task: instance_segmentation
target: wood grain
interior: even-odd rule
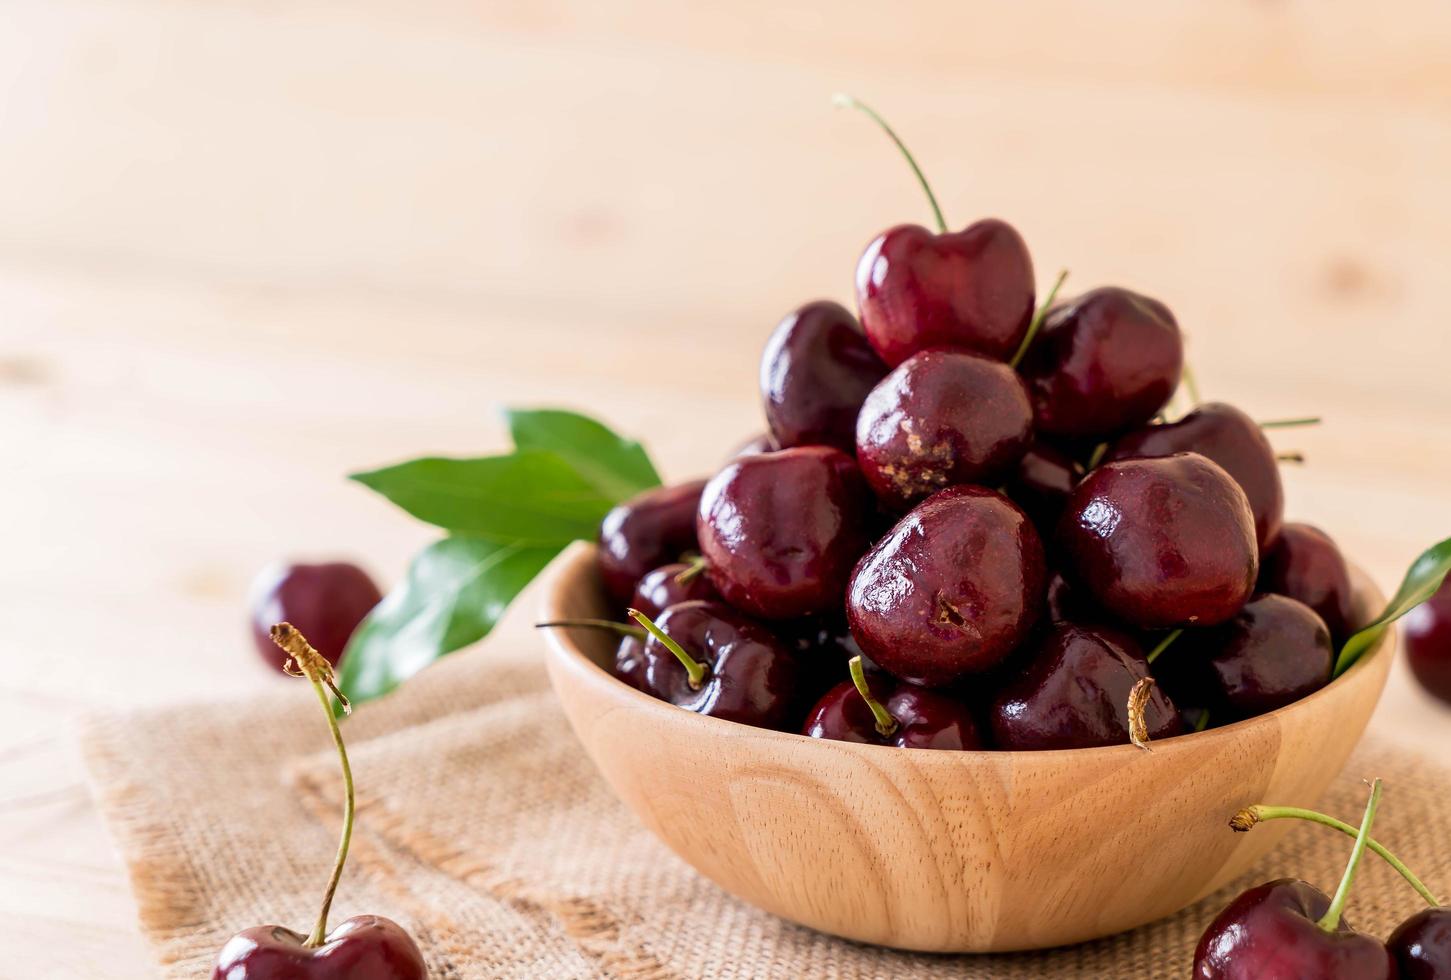
[[[241,621],[249,577],[277,555],[360,557],[390,582],[430,534],[340,478],[347,471],[423,452],[490,452],[505,439],[492,408],[502,402],[581,405],[642,436],[674,477],[710,471],[727,447],[760,427],[755,361],[768,330],[791,305],[823,295],[847,301],[856,252],[885,225],[929,217],[910,177],[861,118],[829,109],[830,92],[847,88],[886,111],[920,156],[954,224],[997,213],[1024,231],[1042,279],[1071,266],[1070,290],[1117,282],[1162,297],[1186,326],[1201,387],[1262,417],[1321,412],[1329,424],[1276,437],[1311,460],[1286,474],[1290,517],[1320,523],[1386,588],[1428,541],[1450,534],[1451,404],[1445,397],[1445,270],[1451,267],[1451,7],[1429,0],[1395,6],[1287,2],[1074,4],[904,3],[754,1],[715,7],[663,3],[256,0],[11,0],[0,20],[0,443],[3,447],[0,714],[0,977],[146,977],[149,968],[122,870],[91,806],[69,737],[69,717],[94,706],[148,704],[264,690],[281,683],[254,662]],[[1395,669],[1373,732],[1445,756],[1451,719]],[[162,619],[196,668],[169,669],[153,641]],[[533,643],[528,601],[489,643]]]

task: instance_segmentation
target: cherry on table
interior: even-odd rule
[[[611,599],[621,605],[628,603],[639,580],[654,568],[680,559],[682,555],[699,550],[696,538],[696,513],[705,481],[699,480],[673,486],[651,488],[614,507],[602,521],[598,539],[597,561],[603,584]]]
[[[910,512],[861,559],[853,573],[847,597],[847,613],[852,632],[864,653],[882,668],[902,680],[927,686],[941,686],[996,666],[1023,641],[1043,610],[1046,571],[1042,543],[1027,516],[1004,496],[981,487],[961,486],[941,491]]]
[[[276,564],[263,570],[252,584],[249,601],[252,639],[259,656],[270,666],[281,671],[289,658],[271,641],[270,630],[274,622],[291,622],[315,641],[314,647],[335,667],[340,661],[350,638],[360,623],[382,598],[379,588],[362,568],[346,562]]]
[[[1001,481],[1023,457],[1032,436],[1032,409],[1018,374],[1005,364],[960,351],[928,350],[908,358],[877,384],[866,398],[856,422],[855,452],[863,475],[885,507],[900,511],[942,489],[959,484],[991,485]]]
[[[983,747],[972,712],[966,704],[944,694],[897,681],[879,672],[869,680],[861,656],[856,656],[849,661],[850,679],[835,686],[818,701],[808,714],[802,733],[810,737],[909,748],[952,750],[978,749]]]
[[[1284,494],[1276,454],[1259,424],[1242,411],[1225,403],[1205,403],[1173,423],[1147,426],[1129,433],[1114,442],[1103,458],[1108,461],[1140,457],[1159,457],[1181,452],[1195,452],[1220,465],[1244,490],[1255,519],[1256,533],[1262,556],[1279,534],[1283,520]]]
[[[1387,945],[1399,968],[1401,980],[1451,980],[1451,908],[1437,906],[1421,910],[1400,924],[1387,940]]]
[[[641,578],[634,591],[630,606],[653,618],[657,616],[667,607],[688,600],[716,600],[719,596],[709,577],[708,568],[703,558],[688,563],[680,562],[664,565],[651,571]]]
[[[857,416],[864,399],[888,370],[874,351],[854,316],[837,302],[819,301],[806,304],[783,319],[767,342],[760,369],[760,387],[770,432],[778,448],[818,444],[853,451]]]
[[[791,619],[839,609],[852,566],[866,548],[871,498],[855,462],[849,455],[827,446],[793,448],[734,460],[709,481],[700,499],[697,522],[700,550],[708,562],[713,586],[729,604],[763,619]]]
[[[1100,465],[1081,481],[1070,497],[1059,526],[1058,547],[1074,585],[1082,588],[1118,620],[1146,629],[1215,624],[1234,616],[1252,595],[1258,572],[1258,553],[1253,515],[1243,490],[1221,467],[1195,452],[1162,457],[1127,460]]]
[[[1359,628],[1359,616],[1348,564],[1333,539],[1319,528],[1304,523],[1290,522],[1284,524],[1276,540],[1262,556],[1259,588],[1263,591],[1285,595],[1309,606],[1324,620],[1337,647]]]

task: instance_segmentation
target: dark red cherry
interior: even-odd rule
[[[1184,453],[1160,458],[1126,460],[1102,465],[1087,475],[1072,493],[1059,526],[1058,543],[1072,580],[1117,619],[1144,629],[1216,624],[1235,615],[1252,594],[1259,568],[1253,516],[1243,490],[1221,467],[1197,453]]]
[[[1277,978],[1313,978],[1317,980],[1396,980],[1397,967],[1385,945],[1375,938],[1355,932],[1343,918],[1332,933],[1317,924],[1332,902],[1318,889],[1301,880],[1280,879],[1251,888],[1233,901],[1211,924],[1200,939],[1194,959],[1194,980],[1273,980]]]
[[[709,573],[693,565],[684,563],[672,563],[653,570],[641,578],[635,589],[630,605],[653,618],[669,606],[688,600],[714,600],[720,597],[710,580]]]
[[[1318,615],[1306,605],[1284,596],[1263,593],[1250,600],[1238,614],[1220,625],[1189,633],[1157,661],[1165,670],[1181,666],[1195,678],[1194,689],[1201,693],[1219,720],[1248,718],[1272,711],[1301,699],[1325,686],[1331,678],[1335,655],[1329,631]],[[1180,688],[1171,684],[1170,689],[1177,692]]]
[[[1182,337],[1173,315],[1162,303],[1119,287],[1107,287],[1089,291],[1048,314],[1021,367],[1033,401],[1038,431],[1060,436],[1105,437],[1145,423],[1166,405],[1179,383],[1183,362]]]
[[[1031,444],[1021,459],[1007,483],[1007,495],[1032,518],[1036,526],[1046,534],[1052,534],[1070,494],[1084,474],[1083,467],[1066,453],[1042,441]]]
[[[991,702],[988,714],[994,744],[1004,750],[1039,750],[1081,748],[1130,743],[1128,704],[1132,688],[1150,672],[1136,641],[1128,634],[1102,626],[1089,627],[1063,622],[1054,624],[1034,646],[1019,675],[1007,683]],[[1161,739],[1184,733],[1177,707],[1156,687],[1151,690],[1144,717],[1150,739]]]
[[[1448,578],[1432,597],[1406,614],[1402,626],[1406,645],[1408,662],[1416,679],[1429,693],[1451,705],[1451,578]]]
[[[621,636],[614,658],[613,672],[616,677],[635,689],[651,693],[646,690],[645,671],[646,660],[644,650],[645,642],[643,638],[629,634]]]
[[[1288,596],[1309,606],[1324,620],[1338,648],[1359,626],[1357,607],[1348,565],[1337,545],[1327,534],[1312,525],[1291,522],[1284,525],[1272,546],[1263,553],[1259,585],[1260,590]]]
[[[1451,909],[1443,907],[1423,909],[1403,922],[1391,935],[1387,941],[1387,947],[1399,966],[1401,980],[1451,980]]]
[[[329,934],[321,946],[304,946],[306,936],[280,926],[259,926],[240,931],[224,945],[212,974],[212,980],[427,980],[428,973],[420,951],[409,935],[396,922],[377,915],[360,915],[347,919]]]
[[[767,619],[790,619],[838,610],[854,563],[866,548],[871,498],[852,457],[829,447],[800,447],[735,460],[708,482],[700,501],[697,526],[701,552],[710,563],[712,583],[727,602],[752,615]]]
[[[901,225],[888,230],[870,243],[858,263],[856,281],[861,322],[872,345],[885,363],[894,367],[920,351],[940,347],[971,351],[1003,362],[1013,355],[1027,331],[1034,310],[1035,286],[1031,259],[1022,237],[1009,225],[997,219],[983,219],[956,233],[935,234],[918,225]]]
[[[289,657],[272,642],[269,631],[274,623],[290,622],[307,635],[315,648],[332,664],[337,665],[354,630],[382,598],[379,589],[365,571],[349,562],[332,562],[317,564],[278,564],[263,570],[253,583],[249,602],[252,635],[255,649],[267,664],[280,671]]]
[[[1284,495],[1276,454],[1258,423],[1237,408],[1223,403],[1208,403],[1200,406],[1174,423],[1147,426],[1127,434],[1114,443],[1103,459],[1110,461],[1138,457],[1159,457],[1181,452],[1196,452],[1220,465],[1244,490],[1254,514],[1257,538],[1263,555],[1266,547],[1278,536],[1283,521]]]
[[[856,453],[863,475],[885,507],[900,511],[944,488],[961,484],[997,484],[1023,457],[1032,435],[1032,410],[1018,375],[1005,364],[968,353],[933,349],[916,354],[895,368],[868,394],[856,423]]]
[[[1041,539],[1024,513],[1002,495],[980,487],[959,486],[942,491],[906,515],[855,567],[847,597],[848,620],[860,647],[877,665],[900,679],[928,686],[944,686],[966,675],[990,670],[1024,640],[1043,609],[1046,572]]]
[[[887,372],[853,315],[838,303],[819,301],[806,304],[783,319],[767,342],[760,369],[760,386],[768,424],[778,446],[827,445],[849,452],[854,450],[857,415],[867,394]]]
[[[628,603],[639,580],[651,570],[664,564],[677,561],[687,552],[699,550],[696,539],[696,513],[705,481],[692,481],[684,484],[649,489],[612,509],[601,523],[597,560],[603,584],[610,598],[620,605]]]
[[[773,729],[794,728],[804,679],[801,664],[790,648],[765,626],[719,602],[691,601],[667,608],[653,624],[647,618],[638,621],[653,633],[645,641],[642,691],[702,715]],[[663,634],[681,649],[674,651],[659,635]]]
[[[983,748],[972,713],[967,705],[945,694],[900,682],[880,673],[862,679],[873,701],[868,701],[853,680],[843,681],[825,694],[809,712],[802,732],[808,737],[921,749],[967,750]],[[873,712],[873,703],[885,713],[881,720]]]

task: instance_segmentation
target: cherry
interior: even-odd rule
[[[950,233],[928,183],[904,143],[876,112],[850,97],[838,96],[837,103],[857,108],[872,118],[896,144],[924,189],[936,219],[938,234],[916,225],[898,225],[881,234],[868,245],[857,266],[856,283],[862,326],[881,359],[894,367],[920,351],[938,346],[972,351],[1004,362],[1016,351],[1027,332],[1033,312],[1035,287],[1031,258],[1022,237],[1009,225],[997,219],[981,220],[956,233]]]
[[[837,303],[819,300],[801,307],[782,320],[767,342],[760,369],[760,388],[771,433],[780,448],[814,444],[829,445],[850,453],[854,447],[857,415],[867,394],[887,372],[853,315]]]
[[[718,600],[719,595],[711,582],[702,558],[692,563],[671,563],[650,571],[637,584],[630,604],[652,618],[658,616],[666,607],[688,600]]]
[[[347,714],[352,708],[336,687],[332,665],[288,622],[274,624],[269,636],[286,655],[285,672],[308,678],[325,714],[340,761],[345,793],[344,815],[338,851],[316,923],[308,936],[277,925],[251,927],[232,936],[221,950],[211,980],[427,980],[427,969],[417,945],[398,924],[382,916],[362,915],[349,918],[330,933],[327,928],[328,915],[345,864],[354,823],[355,795],[351,768],[333,708],[333,696]]]
[[[1105,437],[1148,422],[1169,400],[1179,383],[1183,362],[1182,336],[1171,312],[1160,302],[1120,288],[1109,287],[1092,290],[1049,313],[1021,368],[1034,405],[1038,431],[1070,437]]]
[[[1272,978],[1316,978],[1320,980],[1392,980],[1398,976],[1397,965],[1385,945],[1375,938],[1355,932],[1343,918],[1350,888],[1364,852],[1381,794],[1380,780],[1376,780],[1349,862],[1333,899],[1303,880],[1279,879],[1248,889],[1223,910],[1203,933],[1196,950],[1193,976],[1199,980],[1268,980]]]
[[[856,453],[863,476],[886,507],[900,511],[949,485],[995,483],[1008,474],[1027,450],[1032,432],[1032,410],[1020,379],[1008,365],[971,354],[946,350],[933,350],[915,354],[893,370],[867,395],[856,424]]]
[[[1181,452],[1196,452],[1220,465],[1243,489],[1254,513],[1257,538],[1262,556],[1267,546],[1280,534],[1284,507],[1284,494],[1276,454],[1259,424],[1239,409],[1225,403],[1208,403],[1198,407],[1176,422],[1144,427],[1122,437],[1111,446],[1104,458],[1109,461],[1138,457],[1159,457]]]
[[[1019,675],[1005,685],[992,700],[987,713],[994,743],[1004,750],[1039,750],[1081,748],[1129,743],[1131,739],[1129,703],[1134,687],[1149,676],[1149,665],[1134,639],[1126,633],[1104,626],[1087,627],[1067,622],[1054,623],[1032,649],[1029,658]],[[1182,734],[1185,730],[1177,709],[1164,692],[1153,687],[1142,710],[1148,737],[1156,740]]]
[[[838,450],[820,446],[794,448],[734,460],[708,482],[699,502],[698,539],[716,589],[726,601],[748,613],[764,619],[790,619],[839,609],[852,566],[868,545],[867,528],[871,506],[870,495],[852,457]]]
[[[1058,529],[1058,542],[1074,582],[1119,620],[1141,627],[1160,628],[1190,624],[1211,625],[1235,616],[1253,592],[1259,567],[1253,516],[1243,490],[1221,467],[1195,452],[1107,463],[1090,472],[1072,493]]]
[[[632,609],[629,615],[651,635],[644,641],[641,689],[658,698],[703,715],[774,729],[792,727],[805,678],[802,666],[790,649],[763,625],[722,604],[695,600],[667,608],[657,622]]]
[[[705,480],[646,490],[612,509],[604,518],[600,527],[597,560],[604,587],[611,599],[622,605],[629,601],[639,580],[651,570],[667,563],[678,561],[683,554],[697,550],[695,515]]]
[[[777,451],[781,448],[770,433],[762,433],[742,443],[731,453],[729,458],[734,459],[739,457],[748,456]]]
[[[960,486],[941,491],[909,513],[861,559],[853,573],[847,599],[848,621],[862,651],[882,668],[902,680],[929,686],[943,686],[971,673],[982,673],[1002,661],[1027,635],[1043,608],[1046,572],[1042,544],[1028,517],[1004,496],[980,487]]]
[[[316,648],[330,664],[336,665],[340,662],[350,638],[360,623],[382,598],[377,586],[364,570],[351,563],[331,562],[316,564],[293,563],[272,565],[262,571],[252,584],[249,601],[252,637],[258,653],[267,664],[281,671],[289,658],[270,639],[271,624],[284,621],[292,622],[316,640]]]
[[[1451,579],[1447,579],[1430,598],[1406,614],[1403,629],[1409,664],[1415,677],[1428,692],[1445,702],[1451,703]]]
[[[1451,908],[1434,907],[1421,910],[1403,922],[1391,935],[1387,941],[1387,946],[1397,962],[1402,980],[1451,980]]]
[[[1261,590],[1288,596],[1309,606],[1324,620],[1336,645],[1342,644],[1358,627],[1359,618],[1348,565],[1336,544],[1326,533],[1311,525],[1291,522],[1285,524],[1275,542],[1263,555],[1259,586]]]
[[[810,711],[802,731],[808,737],[921,749],[979,749],[983,746],[968,706],[944,694],[880,677],[869,683],[860,656],[850,660],[851,679],[835,686],[822,697]]]
[[[1006,494],[1032,518],[1037,527],[1051,533],[1058,523],[1069,496],[1083,475],[1083,467],[1066,453],[1042,441],[1037,441],[1028,448],[1007,483]]]

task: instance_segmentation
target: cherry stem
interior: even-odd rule
[[[1202,709],[1193,727],[1194,732],[1201,732],[1206,729],[1211,716],[1208,709]]]
[[[851,679],[856,689],[873,714],[877,732],[884,737],[892,735],[899,728],[899,723],[884,706],[874,697],[866,680],[861,655],[851,657],[848,665]]]
[[[1157,659],[1160,654],[1180,637],[1184,631],[1182,627],[1172,631],[1160,641],[1146,657],[1146,661],[1151,664]]]
[[[1377,778],[1372,783],[1371,792],[1361,824],[1357,833],[1354,845],[1344,873],[1329,907],[1317,924],[1324,932],[1333,933],[1338,929],[1349,895],[1350,890],[1369,839],[1369,832],[1379,805],[1382,791],[1382,781]]]
[[[1144,677],[1136,682],[1130,692],[1127,703],[1127,714],[1130,742],[1135,746],[1147,752],[1152,751],[1149,745],[1149,735],[1147,725],[1146,712],[1155,682],[1152,677]]]
[[[286,665],[286,672],[309,679],[325,714],[340,763],[345,793],[344,812],[341,833],[333,868],[327,884],[318,918],[304,945],[313,948],[321,946],[327,937],[327,918],[348,856],[355,815],[355,793],[352,773],[346,750],[332,705],[331,695],[336,695],[345,714],[351,713],[351,706],[335,685],[332,665],[308,643],[304,636],[287,622],[273,625],[270,634],[272,639],[290,658]]]
[[[1260,804],[1243,809],[1231,819],[1230,826],[1238,832],[1247,832],[1260,822],[1281,819],[1298,819],[1317,823],[1353,837],[1357,836],[1358,828],[1321,812],[1297,807],[1264,805]],[[1399,873],[1416,892],[1432,907],[1439,907],[1442,903],[1412,871],[1395,855],[1373,838],[1368,838],[1366,847],[1376,854]]]
[[[1015,353],[1009,362],[1009,367],[1016,369],[1030,347],[1061,287],[1069,274],[1068,269],[1063,269],[1059,274],[1054,284],[1032,317],[1024,337]]]
[[[1322,417],[1306,417],[1261,421],[1257,423],[1261,429],[1266,429],[1286,428],[1318,425],[1322,423]]]
[[[1091,471],[1097,467],[1102,461],[1109,448],[1109,442],[1100,442],[1094,449],[1085,465],[1085,471]]]
[[[687,672],[689,685],[692,690],[699,690],[708,671],[706,664],[696,660],[687,653],[680,644],[666,634],[647,616],[638,610],[632,608],[627,611],[628,615],[666,647],[679,661]]]
[[[1181,377],[1182,383],[1191,403],[1191,410],[1201,404],[1201,399],[1195,375],[1190,365],[1186,363],[1182,365]]]
[[[698,555],[689,561],[688,566],[674,577],[674,581],[677,585],[685,586],[709,569],[709,561],[703,556]]]
[[[833,103],[838,106],[858,109],[875,121],[886,134],[895,144],[905,158],[925,192],[933,211],[939,232],[947,234],[948,228],[937,200],[925,176],[913,156],[904,143],[892,128],[875,110],[846,93],[838,93],[833,96]]]
[[[1289,451],[1276,454],[1275,459],[1279,462],[1301,464],[1305,462],[1306,458],[1302,452],[1298,451]]]
[[[644,629],[605,619],[581,618],[579,619],[568,619],[536,623],[534,628],[585,628],[609,630],[624,636],[632,636],[642,640],[648,635]]]

